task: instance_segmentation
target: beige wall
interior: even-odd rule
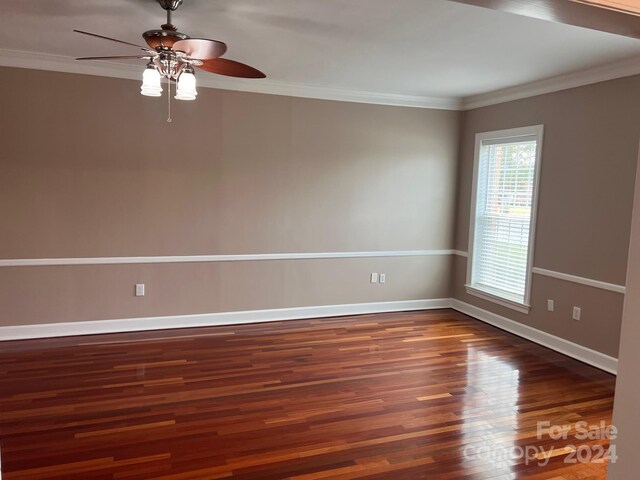
[[[614,408],[613,423],[618,429],[618,438],[612,442],[619,458],[615,464],[610,463],[608,467],[608,480],[634,480],[638,478],[638,469],[636,456],[640,438],[640,384],[638,380],[638,366],[640,362],[640,350],[638,346],[640,340],[640,189],[636,189],[633,215],[633,225],[631,237],[629,256],[629,266],[627,280],[627,294],[625,299],[618,375],[616,385]],[[640,186],[640,168],[637,174],[636,184]]]
[[[220,254],[467,249],[474,133],[541,123],[546,125],[534,266],[616,284],[624,285],[640,114],[631,98],[640,98],[640,76],[621,79],[461,113],[446,111],[369,105],[202,89],[196,103],[174,102],[174,123],[166,124],[166,101],[141,97],[135,81],[6,68],[0,70],[0,85],[8,95],[2,96],[0,174],[0,259]],[[0,267],[0,325],[12,325],[384,301],[453,297],[610,355],[617,355],[623,295],[534,274],[531,314],[527,316],[465,294],[466,258],[430,257],[294,260],[175,264]],[[385,286],[368,284],[370,272],[386,272],[389,280]],[[143,299],[132,296],[134,283],[146,283],[148,293]],[[572,305],[583,307],[581,323],[569,319]],[[546,312],[546,298],[556,299],[556,312]]]
[[[424,299],[450,298],[448,286],[450,262],[447,257],[318,259],[308,260],[155,264],[86,266],[8,267],[0,269],[0,304],[5,325],[14,325],[16,317],[22,324],[32,324],[236,311],[294,307]],[[388,281],[384,286],[368,284],[370,271],[387,273]],[[134,283],[145,283],[147,293],[144,298],[134,298]]]
[[[452,248],[460,112],[345,103],[215,90],[201,88],[196,102],[173,102],[173,123],[166,124],[166,100],[141,97],[137,81],[5,68],[0,69],[2,150],[0,160],[0,259],[30,258],[413,250]],[[0,267],[0,325],[8,325],[298,306],[449,297],[449,256],[417,258],[381,258],[185,264],[45,267]],[[388,274],[386,286],[368,284],[368,275],[374,271]],[[145,282],[147,297],[133,298],[133,284]]]
[[[456,248],[466,251],[468,247],[469,216],[475,133],[538,124],[545,125],[534,263],[536,267],[624,286],[625,281],[638,142],[640,135],[640,111],[633,99],[640,98],[640,77],[630,77],[468,111],[464,113],[458,186],[458,206],[455,241]],[[623,296],[589,287],[534,275],[532,287],[532,308],[528,316],[467,295],[463,287],[466,277],[466,259],[456,258],[453,277],[454,297],[604,353],[617,356]],[[571,320],[572,305],[582,306],[582,320],[578,322]],[[556,312],[546,312],[546,298],[555,298]]]

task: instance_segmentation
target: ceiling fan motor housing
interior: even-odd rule
[[[167,10],[174,11],[182,4],[183,0],[157,0],[157,1],[163,9]]]
[[[150,48],[163,50],[167,50],[171,49],[174,43],[180,40],[188,39],[189,36],[180,32],[177,32],[173,25],[162,25],[162,30],[151,30],[144,32],[142,36]]]
[[[142,36],[148,45],[152,48],[159,51],[161,50],[165,51],[171,49],[174,43],[180,40],[189,39],[188,35],[178,32],[176,27],[171,22],[171,12],[174,11],[182,4],[183,0],[157,0],[161,7],[167,11],[167,23],[162,25],[160,30],[151,30],[144,32]]]

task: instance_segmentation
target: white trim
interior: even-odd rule
[[[640,60],[636,57],[576,72],[572,72],[554,77],[464,98],[419,96],[394,93],[373,92],[334,88],[326,86],[307,85],[267,80],[257,81],[202,75],[198,78],[199,86],[229,90],[288,96],[384,105],[453,110],[469,110],[605,81],[640,74]],[[80,62],[70,57],[51,54],[5,49],[0,49],[0,66],[32,69],[140,80],[141,76],[140,66],[135,64],[127,65],[109,62]]]
[[[530,304],[531,298],[531,293],[532,275],[535,247],[537,224],[537,216],[539,200],[540,180],[541,174],[542,154],[544,146],[544,125],[537,125],[532,127],[525,127],[525,130],[529,130],[537,137],[536,146],[536,160],[532,198],[531,217],[530,221],[529,238],[526,288],[525,291],[524,304]],[[522,129],[513,129],[517,131]]]
[[[568,274],[544,269],[536,267],[533,268],[533,273],[566,281],[584,285],[609,291],[617,293],[626,294],[626,286],[613,284],[591,279]]]
[[[254,254],[204,255],[170,256],[115,257],[56,258],[14,259],[6,259],[0,260],[0,267],[32,266],[71,265],[133,264],[162,263],[224,262],[244,261],[287,260],[314,259],[351,258],[386,257],[408,257],[454,255],[456,250],[446,249],[440,250],[419,250],[385,251],[333,252],[301,253],[276,253]]]
[[[635,57],[584,70],[569,73],[545,79],[491,92],[467,97],[463,99],[463,111],[507,102],[568,89],[606,81],[640,74],[640,60],[636,55]]]
[[[406,301],[399,301],[302,307],[261,310],[184,315],[73,322],[0,327],[0,341],[24,339],[127,332],[208,326],[229,325],[300,319],[404,311],[450,308],[452,299],[429,299]]]
[[[626,294],[626,286],[614,284],[592,279],[569,274],[545,269],[536,267],[532,267],[532,273],[535,274],[545,276],[566,281],[596,288],[622,294]],[[467,252],[455,250],[454,255],[463,257],[467,257]]]
[[[512,309],[521,313],[528,314],[531,308],[531,305],[516,302],[503,297],[498,296],[469,285],[465,285],[466,292],[469,294],[477,297],[500,305],[504,307]]]
[[[512,139],[516,142],[517,138],[536,136],[536,160],[533,184],[532,201],[530,224],[524,297],[521,307],[515,309],[523,313],[529,313],[527,307],[530,303],[533,263],[533,257],[535,249],[535,239],[539,190],[544,136],[544,125],[534,125],[502,130],[477,133],[475,139],[473,176],[468,245],[468,255],[466,284],[473,289],[472,275],[474,262],[475,230],[477,218],[477,202],[478,178],[480,166],[480,153],[484,140],[499,140]],[[512,308],[516,305],[508,299],[501,299],[503,302],[497,302],[495,296],[486,296],[487,300]],[[476,294],[480,292],[477,288]]]
[[[467,258],[468,257],[468,253],[464,251],[458,250],[454,250],[453,253],[454,255],[463,257]]]
[[[197,86],[229,90],[339,101],[397,106],[453,110],[462,110],[462,100],[457,98],[408,95],[395,93],[377,92],[344,89],[315,85],[308,85],[262,79],[258,80],[248,80],[212,75],[199,75]],[[140,80],[144,67],[143,63],[126,65],[117,63],[100,61],[78,61],[71,57],[49,54],[4,49],[0,49],[0,66],[42,70]]]
[[[406,301],[398,301],[304,307],[231,312],[105,320],[0,327],[0,341],[26,339],[141,331],[209,326],[228,325],[351,315],[452,308],[477,319],[611,373],[617,374],[617,359],[585,347],[514,321],[455,299],[444,298]]]
[[[615,375],[617,371],[618,359],[550,334],[493,313],[456,299],[452,299],[452,308],[469,316],[551,349]]]

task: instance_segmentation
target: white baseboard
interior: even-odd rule
[[[303,307],[184,315],[73,322],[0,327],[0,341],[112,333],[240,324],[288,320],[392,312],[451,308],[487,323],[613,374],[617,373],[617,359],[585,347],[525,325],[456,299],[444,298],[442,299],[431,299]]]
[[[0,327],[0,341],[68,336],[127,332],[208,326],[213,326],[325,317],[404,311],[451,308],[451,298],[429,299],[406,301],[398,301],[352,304],[303,307],[261,310],[153,317],[73,322]]]
[[[460,312],[526,339],[588,364],[615,375],[617,374],[618,360],[615,358],[542,331],[488,311],[452,298],[451,307]]]

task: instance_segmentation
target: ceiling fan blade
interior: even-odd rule
[[[144,47],[143,46],[124,41],[96,34],[84,31],[73,29],[74,32],[90,36],[107,40],[127,45],[140,48],[144,50],[148,49]]]
[[[623,3],[599,0],[564,0],[560,1],[556,0],[449,0],[454,2],[477,6],[540,19],[577,26],[640,39],[640,19],[631,12],[620,9],[606,9],[604,4]]]
[[[107,56],[85,57],[81,57],[75,59],[77,60],[100,60],[123,59],[149,59],[152,57],[150,56],[141,55],[139,56]]]
[[[215,58],[217,59],[204,60],[202,65],[197,67],[200,68],[211,73],[233,77],[246,78],[266,78],[266,75],[262,72],[254,68],[236,61],[230,60],[223,58]]]
[[[172,47],[173,51],[180,51],[185,53],[194,59],[206,60],[215,59],[223,55],[227,51],[227,47],[225,43],[216,40],[193,38],[181,40],[174,43]]]

